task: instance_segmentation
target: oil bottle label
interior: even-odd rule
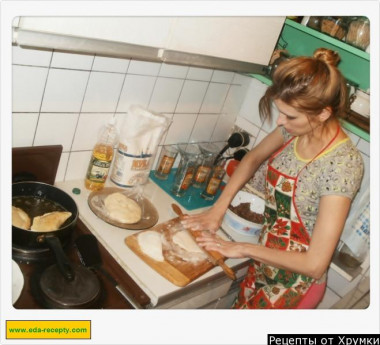
[[[111,163],[112,162],[97,159],[97,158],[93,156],[90,162],[89,167],[87,173],[87,178],[92,181],[95,182],[104,182],[107,178],[108,173]]]

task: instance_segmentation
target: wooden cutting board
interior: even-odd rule
[[[211,269],[216,266],[206,259],[196,263],[192,263],[181,260],[177,257],[173,256],[171,252],[164,249],[163,254],[165,261],[161,262],[155,260],[143,253],[139,246],[137,236],[142,232],[140,232],[126,238],[125,241],[126,245],[147,264],[161,275],[174,284],[181,287],[185,286]],[[159,224],[152,228],[144,231],[156,231],[167,235],[172,227],[180,227],[180,218],[178,217],[166,222]]]

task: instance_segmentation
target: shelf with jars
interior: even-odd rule
[[[312,56],[313,52],[318,48],[323,47],[337,51],[341,57],[341,61],[338,67],[347,80],[351,83],[355,85],[355,89],[366,90],[370,89],[370,54],[365,51],[343,41],[332,35],[337,35],[343,39],[347,40],[347,38],[359,46],[363,40],[360,36],[360,32],[367,34],[366,20],[362,17],[351,18],[351,20],[345,19],[344,24],[337,22],[337,17],[310,17],[308,20],[310,27],[292,20],[286,19],[276,47],[280,50],[286,50],[290,57],[295,56]],[[370,128],[370,120],[368,116],[364,116],[348,108],[347,114],[342,121],[342,126],[359,137],[369,142],[370,138],[369,132]],[[270,65],[265,75],[252,74],[250,75],[267,85],[271,85]],[[339,34],[336,25],[340,24],[344,33],[344,38],[341,31]],[[322,28],[323,18],[328,18],[324,23],[324,29],[325,33],[321,32]],[[364,37],[364,42],[368,38],[369,37]],[[366,29],[363,29],[363,24]]]

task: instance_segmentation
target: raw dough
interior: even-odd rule
[[[142,212],[141,208],[138,203],[130,198],[119,192],[117,192],[109,195],[105,198],[104,203],[109,217],[117,221],[122,223],[131,224],[136,223],[141,220]]]
[[[185,230],[181,231],[179,231],[175,233],[172,239],[173,243],[175,243],[188,252],[193,253],[200,253],[204,254],[204,252],[199,246],[190,234]]]
[[[33,223],[31,229],[31,230],[36,231],[51,231],[58,230],[60,227],[72,214],[71,212],[62,212],[56,211],[54,212],[50,212],[33,218]]]
[[[138,243],[140,247],[140,248],[143,252],[145,254],[157,261],[164,261],[164,258],[162,252],[162,248],[161,235],[159,232],[155,231],[145,231],[140,233],[137,237]]]
[[[12,206],[12,225],[22,229],[29,230],[31,224],[31,220],[27,213],[18,207]]]

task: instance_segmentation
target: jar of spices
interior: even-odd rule
[[[316,16],[310,16],[306,24],[306,26],[318,31],[322,30],[321,29],[321,25],[322,19],[324,17]]]
[[[370,24],[368,18],[364,17],[360,17],[352,21],[349,25],[348,34],[347,32],[346,41],[347,43],[365,51],[370,43]]]
[[[179,144],[178,149],[181,156],[178,168],[175,175],[174,180],[171,191],[173,195],[178,197],[182,197],[186,192],[192,184],[193,178],[195,173],[199,155],[200,155],[200,151],[198,145],[194,144]]]
[[[213,163],[220,149],[216,144],[212,143],[203,143],[198,145],[202,154],[199,156],[196,171],[194,176],[193,185],[196,188],[201,188],[204,184],[208,177],[212,169]]]
[[[340,40],[343,40],[346,35],[347,31],[347,21],[348,20],[343,17],[338,17],[326,16],[328,17],[323,17],[321,25],[321,32],[322,32],[336,38]]]

